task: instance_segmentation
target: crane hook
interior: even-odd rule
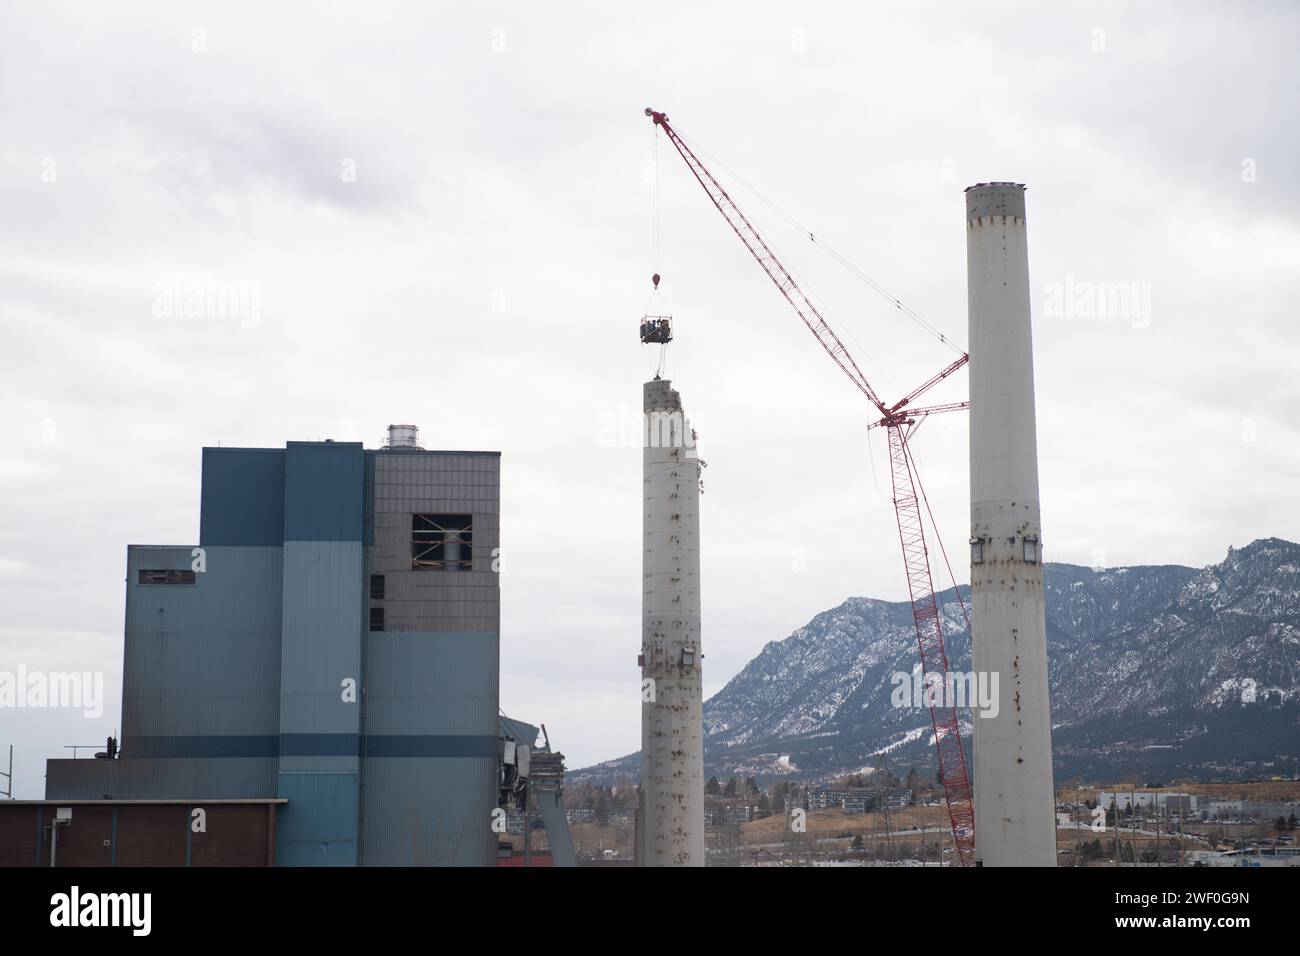
[[[652,278],[653,287],[657,290],[661,276],[657,273],[653,273]]]

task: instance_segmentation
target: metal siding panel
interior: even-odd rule
[[[106,793],[117,797],[120,785],[118,771],[121,761],[64,758],[46,760],[46,775],[45,799],[55,800],[64,799],[101,799]]]
[[[548,844],[554,867],[574,867],[578,866],[561,793],[557,791],[551,792],[537,792],[536,798],[546,832]]]
[[[499,576],[491,570],[493,549],[499,547],[499,454],[378,452],[374,455],[372,572],[386,575],[386,631],[366,634],[366,705],[362,861],[366,865],[492,866],[495,862],[496,837],[489,826],[496,803],[499,681]],[[473,571],[413,571],[409,564],[412,513],[469,513],[474,521]],[[484,752],[484,757],[434,757],[421,754],[457,752]]]
[[[491,812],[495,805],[497,759],[450,758],[446,759],[369,758],[366,762],[363,865],[408,866],[492,866],[495,862],[496,836],[491,829]]]
[[[488,823],[496,800],[499,655],[499,578],[491,570],[491,550],[499,545],[499,452],[363,452],[358,444],[290,444],[288,450],[205,449],[201,539],[209,565],[195,587],[140,587],[133,582],[140,567],[188,568],[189,547],[130,549],[122,760],[50,760],[46,792],[59,799],[217,798],[282,795],[292,802],[280,812],[276,844],[280,864],[352,865],[356,863],[359,706],[342,703],[340,682],[345,675],[360,678],[361,639],[367,635],[370,688],[365,789],[366,863],[493,865],[496,842]],[[442,577],[409,571],[409,515],[412,511],[471,512],[475,523],[474,570]],[[362,542],[379,541],[386,527],[388,548],[376,547],[374,559],[408,571],[393,583],[403,602],[396,619],[412,630],[366,635],[367,564]],[[169,758],[144,758],[146,752],[184,754]],[[136,759],[131,759],[131,737],[139,741]]]
[[[280,674],[281,734],[359,734],[359,704],[342,701],[342,681],[348,677],[361,682],[361,634],[366,605],[363,553],[360,542],[287,542],[284,563],[284,601]]]
[[[203,759],[277,758],[280,754],[279,737],[275,735],[170,735],[154,737],[133,737],[127,758],[132,760],[144,758],[161,759],[190,758]]]
[[[364,512],[364,456],[360,443],[289,443],[286,453],[284,496],[284,541],[336,541],[361,542],[363,538]]]
[[[367,644],[367,701],[363,852],[365,865],[421,865],[466,866],[494,865],[496,839],[490,828],[491,811],[496,806],[499,646],[496,634],[441,632],[369,633]],[[410,754],[454,751],[458,747],[483,757],[423,757]]]
[[[386,631],[458,631],[499,632],[500,608],[499,574],[493,571],[494,554],[500,546],[500,483],[498,455],[376,453],[374,483],[374,547],[371,557],[371,571],[386,576]],[[410,563],[411,515],[417,513],[469,513],[473,521],[473,569],[468,571],[413,570]]]
[[[200,530],[200,543],[204,546],[277,546],[283,542],[285,453],[278,449],[204,448],[202,454],[202,472]]]
[[[140,568],[190,566],[190,548],[131,547],[128,553],[127,615],[124,658],[122,752],[130,757],[133,737],[275,735],[279,728],[282,548],[207,547],[205,572],[198,575],[195,586],[153,586],[136,584]]]
[[[366,735],[421,734],[450,734],[496,736],[498,724],[499,638],[494,634],[445,632],[377,632],[367,635],[367,662]]]
[[[482,758],[495,759],[498,752],[498,738],[491,735],[452,734],[436,735],[399,734],[395,735],[369,735],[365,737],[365,756],[377,758]]]
[[[217,760],[201,758],[131,758],[125,755],[116,760],[76,759],[47,760],[45,799],[102,799],[106,793],[115,799],[221,799],[264,798],[276,796],[277,758],[232,758]]]
[[[365,451],[364,456],[364,490],[363,495],[365,507],[364,513],[363,544],[368,547],[374,546],[374,525],[375,515],[374,500],[376,451]]]
[[[533,747],[540,734],[540,727],[519,720],[501,716],[499,720],[501,734],[509,736],[518,742]]]
[[[281,808],[276,827],[276,857],[278,866],[356,866],[357,780],[356,773],[280,773],[280,795],[290,800],[288,804]]]
[[[287,745],[281,756],[278,795],[292,800],[288,829],[277,834],[277,857],[282,865],[356,865],[356,853],[360,718],[361,636],[367,590],[364,574],[364,550],[359,540],[287,541],[284,550],[280,722],[281,741]],[[343,680],[350,678],[357,682],[357,703],[342,700]],[[361,503],[358,498],[351,504],[359,526]],[[342,817],[341,805],[350,805],[350,821]],[[337,742],[350,739],[341,752]]]

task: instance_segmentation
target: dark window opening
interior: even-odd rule
[[[374,632],[378,631],[381,632],[385,630],[385,609],[382,607],[370,607],[369,627],[369,631]]]
[[[195,585],[197,580],[197,573],[192,570],[142,570],[138,571],[138,583],[142,585]]]
[[[370,575],[370,598],[373,600],[383,600],[385,597],[385,575],[377,574]]]
[[[414,514],[412,522],[412,569],[472,570],[472,517],[467,515]]]

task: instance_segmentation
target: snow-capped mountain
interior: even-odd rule
[[[1056,780],[1132,773],[1145,777],[1293,773],[1300,758],[1300,544],[1265,538],[1229,552],[1224,562],[1199,570],[1175,565],[1101,569],[1048,563],[1044,570]],[[916,668],[917,650],[909,603],[852,597],[781,640],[772,642],[704,706],[707,766],[709,774],[818,777],[871,767],[879,750],[889,750],[891,763],[934,772],[928,710],[891,706],[892,674]],[[970,670],[970,638],[955,591],[940,595],[951,671]],[[579,773],[591,777],[637,772],[636,754]],[[969,738],[971,710],[963,710],[963,732]]]

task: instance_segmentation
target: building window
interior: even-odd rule
[[[196,572],[192,570],[138,570],[138,583],[142,585],[195,585],[197,580]]]
[[[385,609],[382,607],[371,607],[369,614],[369,631],[374,632],[381,632],[385,630]]]
[[[385,599],[385,575],[377,574],[370,575],[370,598],[373,600],[381,600]]]
[[[469,515],[414,514],[412,522],[412,569],[470,570],[472,566],[472,519]]]
[[[1023,558],[1026,563],[1033,564],[1038,563],[1039,557],[1039,543],[1037,538],[1027,537],[1023,539]]]
[[[983,563],[983,540],[978,538],[973,538],[970,540],[971,554],[971,563],[976,564]]]

